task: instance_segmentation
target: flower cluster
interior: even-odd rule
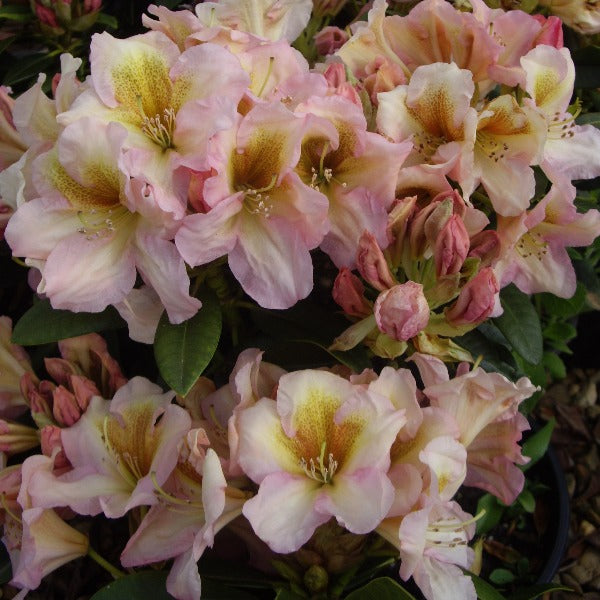
[[[8,457],[37,447],[39,452],[0,472],[4,541],[13,562],[13,586],[34,590],[44,576],[68,561],[94,552],[87,537],[75,526],[81,517],[101,515],[113,520],[128,514],[139,524],[121,551],[122,566],[133,567],[174,559],[166,588],[179,600],[197,600],[202,589],[196,563],[221,529],[243,514],[255,534],[274,552],[285,554],[300,550],[320,527],[331,526],[334,520],[349,532],[363,536],[375,531],[397,549],[403,579],[413,577],[428,598],[443,599],[449,589],[456,589],[461,598],[476,598],[472,581],[459,570],[470,567],[475,557],[468,544],[474,532],[474,520],[453,498],[461,485],[478,486],[510,504],[523,486],[523,473],[516,465],[526,462],[517,443],[528,422],[518,411],[519,404],[536,390],[525,377],[513,384],[503,376],[462,364],[453,379],[441,360],[421,353],[412,355],[425,387],[420,391],[410,370],[386,367],[378,374],[370,368],[359,374],[329,370],[288,371],[263,361],[261,351],[250,348],[241,353],[227,384],[217,389],[207,378],[200,378],[186,398],[172,404],[173,396],[141,376],[126,380],[100,336],[93,334],[61,342],[61,358],[46,359],[46,369],[54,381],[36,379],[21,349],[4,344],[3,366],[18,356],[21,360],[22,411],[30,412],[36,427],[28,427],[6,419],[17,407],[8,397],[1,405],[0,447]],[[2,332],[10,334],[10,323],[4,320]]]
[[[56,77],[42,75],[18,97],[0,87],[0,243],[28,272],[28,284],[38,297],[20,312],[14,335],[9,317],[0,317],[0,517],[13,568],[12,584],[27,593],[52,571],[77,557],[90,556],[117,578],[125,575],[95,552],[90,521],[126,519],[130,532],[118,550],[125,569],[168,563],[167,591],[180,600],[196,600],[202,592],[198,564],[208,547],[217,555],[221,529],[238,539],[253,567],[280,574],[316,595],[329,593],[327,576],[311,567],[343,575],[333,597],[339,597],[363,554],[376,547],[394,555],[402,580],[413,578],[428,600],[477,597],[468,569],[478,570],[471,542],[479,516],[465,512],[458,492],[464,485],[481,489],[510,505],[524,487],[521,435],[529,426],[521,404],[543,384],[531,371],[545,357],[539,316],[527,296],[544,292],[566,299],[581,291],[569,247],[590,247],[600,234],[600,211],[577,204],[576,182],[600,176],[600,131],[579,119],[583,103],[573,99],[576,66],[563,41],[561,17],[582,33],[595,29],[595,3],[547,1],[544,15],[491,8],[483,1],[424,0],[396,15],[385,0],[374,0],[344,31],[331,24],[349,8],[345,1],[277,0],[219,0],[176,12],[153,4],[142,18],[144,32],[121,39],[103,31],[92,36],[88,62],[64,51]],[[39,20],[61,37],[91,27],[101,8],[96,1],[31,0]],[[465,339],[479,325],[509,359],[499,366],[472,350]],[[510,327],[495,328],[511,294],[522,304],[525,345]],[[278,349],[293,343],[309,343],[317,358],[305,364]],[[99,332],[114,328],[113,344],[136,348],[117,363]],[[32,360],[20,345],[43,345]],[[147,357],[146,369],[137,372],[132,359]]]

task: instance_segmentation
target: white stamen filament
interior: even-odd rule
[[[316,481],[327,483],[331,482],[332,478],[338,467],[338,463],[334,458],[332,452],[328,453],[328,464],[325,466],[325,459],[326,443],[324,440],[321,446],[320,454],[316,461],[311,457],[308,462],[303,456],[299,461],[302,468],[307,476]]]
[[[175,118],[175,112],[173,108],[165,108],[162,115],[158,114],[152,117],[143,116],[141,131],[150,139],[165,150],[173,147],[173,133]]]

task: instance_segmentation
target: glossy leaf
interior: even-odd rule
[[[99,313],[87,313],[83,312],[75,313],[70,311],[53,309],[50,304],[49,300],[42,300],[33,305],[21,318],[14,327],[12,339],[13,343],[24,346],[45,344],[89,333],[121,328],[125,326],[125,322],[114,308],[110,307]]]
[[[504,585],[513,582],[515,579],[515,575],[510,570],[502,568],[497,568],[490,573],[490,581],[498,585]]]
[[[566,367],[562,359],[558,355],[553,352],[545,352],[543,358],[543,363],[550,373],[554,379],[564,379],[567,374]]]
[[[480,514],[483,509],[485,512],[482,517],[477,520],[476,525],[476,533],[479,535],[484,535],[496,526],[500,521],[504,513],[506,507],[502,505],[498,499],[491,494],[487,493],[480,497],[478,501],[476,513]]]
[[[202,302],[202,306],[196,315],[183,323],[176,325],[170,323],[165,312],[162,316],[157,329],[154,345],[155,358],[161,375],[167,384],[180,395],[185,396],[210,362],[215,352],[221,335],[222,319],[219,302],[215,294],[209,290],[204,289],[199,297]]]
[[[347,595],[345,600],[415,600],[414,596],[407,591],[402,586],[392,579],[388,577],[381,577],[372,581],[363,587]]]
[[[471,578],[474,584],[477,594],[479,600],[507,600],[504,596],[489,583],[483,579],[471,573],[466,572]]]
[[[166,590],[166,584],[167,572],[143,571],[115,580],[94,594],[90,600],[147,600],[149,597],[153,600],[170,600],[173,598]]]
[[[522,455],[530,457],[531,461],[526,464],[519,467],[525,471],[528,469],[541,459],[545,454],[549,445],[551,437],[556,421],[552,418],[547,424],[527,439],[522,445]]]
[[[536,364],[541,360],[543,352],[543,342],[541,326],[538,314],[527,295],[511,284],[502,290],[500,297],[504,313],[499,317],[492,319],[494,323],[503,334],[515,351],[529,363]]]

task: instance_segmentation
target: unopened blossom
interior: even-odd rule
[[[429,320],[430,312],[429,306],[424,294],[422,285],[412,281],[407,281],[380,293],[374,305],[374,312],[378,329],[397,341],[406,341],[410,339],[426,327]]]
[[[0,418],[0,451],[9,455],[18,454],[39,446],[40,439],[37,429],[15,422],[11,422]]]
[[[569,105],[573,92],[575,77],[575,66],[567,49],[558,49],[546,46],[539,46],[521,58],[521,62],[525,75],[524,88],[530,96],[525,102],[541,114],[546,121],[547,137],[540,166],[551,181],[568,184],[574,179],[587,179],[600,176],[600,132],[592,125],[577,125],[575,121],[576,115],[569,112]]]
[[[361,280],[356,276],[347,268],[342,268],[335,279],[332,291],[332,297],[348,316],[364,317],[370,315],[372,311],[371,305],[364,295],[365,288]]]
[[[446,222],[439,234],[436,240],[434,248],[434,256],[436,268],[436,274],[438,277],[459,272],[460,271],[467,256],[470,242],[468,233],[462,219],[454,213]]]
[[[265,397],[239,414],[240,462],[247,475],[259,485],[258,494],[244,504],[243,513],[250,522],[256,534],[276,552],[290,552],[297,549],[310,538],[317,527],[333,517],[348,530],[355,533],[366,533],[374,529],[388,511],[393,501],[393,486],[385,474],[389,466],[389,448],[405,421],[402,411],[395,411],[388,400],[331,373],[322,371],[308,370],[283,375],[279,381],[276,401]]]
[[[393,287],[397,282],[392,273],[385,257],[375,237],[370,231],[366,230],[361,233],[358,245],[356,262],[357,268],[363,279],[369,283],[372,287],[381,292]]]
[[[497,231],[502,245],[501,257],[493,267],[502,287],[512,282],[526,293],[550,292],[560,297],[569,298],[576,292],[576,275],[566,247],[571,246],[588,246],[600,233],[600,213],[595,209],[591,209],[585,213],[578,213],[574,204],[575,188],[570,185],[566,186],[554,184],[548,193],[533,209],[513,218],[499,218]]]
[[[343,44],[349,39],[347,33],[338,27],[328,26],[321,29],[315,36],[314,41],[316,49],[321,56],[326,56],[332,54],[344,45]]]
[[[9,317],[4,316],[0,318],[0,418],[13,418],[26,411],[28,407],[27,402],[21,391],[21,378],[28,372],[32,381],[37,382],[29,357],[23,348],[11,343],[12,329],[12,322]]]
[[[458,298],[444,313],[446,320],[454,326],[469,325],[475,325],[482,322],[492,314],[500,287],[492,268],[486,267],[481,270],[461,288]]]
[[[288,308],[309,294],[313,286],[311,250],[320,244],[328,228],[327,214],[328,202],[325,196],[302,181],[294,169],[298,162],[303,136],[314,121],[307,115],[297,116],[279,102],[271,104],[259,104],[238,120],[236,127],[216,135],[211,140],[210,163],[216,174],[204,183],[203,200],[210,209],[206,212],[187,215],[176,236],[176,246],[189,265],[205,264],[226,254],[232,272],[246,292],[265,308]]]
[[[208,27],[218,25],[253,34],[257,36],[271,40],[287,39],[290,43],[295,40],[307,24],[309,20],[313,3],[309,0],[221,0],[217,2],[204,2],[196,5],[196,13],[201,22]]]
[[[73,466],[72,470],[58,477],[42,472],[33,477],[28,490],[36,506],[69,506],[78,513],[95,515],[102,512],[110,518],[120,517],[134,506],[156,503],[155,489],[166,481],[177,462],[179,441],[190,428],[190,417],[184,409],[171,403],[174,392],[163,393],[162,389],[142,377],[135,377],[119,389],[111,401],[95,396],[78,422],[61,432],[61,439],[66,456]]]
[[[585,35],[590,35],[600,32],[600,5],[597,0],[540,0],[539,4],[548,8],[550,12],[558,17],[568,26],[578,32]]]
[[[366,74],[363,84],[368,93],[371,100],[375,106],[379,106],[378,93],[383,92],[390,91],[399,85],[403,85],[407,83],[407,78],[406,74],[399,65],[389,60],[382,57],[378,57],[365,68]]]
[[[396,141],[411,140],[414,147],[406,161],[406,166],[421,165],[427,170],[443,172],[468,189],[472,181],[473,146],[475,139],[477,116],[475,109],[470,106],[474,85],[470,71],[458,68],[455,64],[436,63],[419,67],[414,72],[408,85],[400,85],[393,90],[378,94],[379,106],[377,117],[377,125],[380,132]]]
[[[17,161],[26,150],[26,146],[17,131],[14,124],[13,117],[13,109],[15,101],[10,95],[11,89],[4,86],[0,86],[0,172]]]

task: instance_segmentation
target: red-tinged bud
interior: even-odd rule
[[[391,209],[388,219],[387,233],[392,242],[388,250],[391,254],[391,261],[392,265],[396,266],[401,264],[404,251],[405,238],[407,234],[408,226],[416,209],[417,196],[412,196],[400,200],[396,200]]]
[[[445,311],[445,317],[450,324],[455,326],[477,324],[482,322],[489,317],[493,310],[495,304],[496,296],[500,289],[497,280],[493,271],[490,267],[486,267],[478,272],[476,276],[465,284],[460,293],[455,303],[450,308]]]
[[[452,215],[448,220],[441,231],[436,240],[434,250],[434,257],[436,268],[436,273],[438,277],[459,272],[467,256],[470,243],[468,233],[461,218],[456,215]]]
[[[84,13],[87,13],[86,14],[100,10],[102,4],[102,0],[84,0]]]
[[[423,285],[411,281],[396,285],[390,289],[383,292],[378,296],[374,306],[375,319],[379,330],[386,334],[393,339],[400,341],[406,341],[415,336],[427,326],[429,319],[430,311],[428,303],[423,292]]]
[[[53,399],[53,413],[54,417],[59,424],[63,426],[70,427],[80,419],[82,412],[73,393],[62,386],[58,386],[54,392]]]
[[[391,288],[397,283],[391,272],[381,249],[375,237],[369,232],[365,230],[360,237],[357,253],[357,268],[364,279],[378,291],[382,291]]]
[[[320,56],[327,56],[333,54],[347,42],[349,38],[348,34],[343,30],[338,27],[332,26],[325,27],[314,36],[315,46]]]
[[[371,306],[364,295],[364,287],[360,279],[351,273],[349,269],[344,266],[340,271],[334,282],[332,294],[337,304],[341,306],[345,313],[351,316],[364,317],[371,314],[372,310]]]
[[[365,68],[367,75],[364,81],[364,85],[374,105],[378,107],[378,101],[377,94],[381,92],[385,92],[393,90],[399,85],[403,85],[407,83],[406,75],[402,68],[397,64],[390,61],[380,56],[378,56],[375,60],[368,64]]]
[[[71,387],[77,403],[82,412],[86,411],[90,401],[93,396],[101,396],[101,394],[94,382],[83,376],[73,375],[71,378]]]
[[[534,46],[541,45],[550,45],[560,50],[564,45],[564,39],[561,19],[556,16],[550,16],[547,18],[540,14],[532,15],[535,20],[536,20],[542,25],[542,29],[538,34],[534,42]]]
[[[36,3],[35,6],[35,11],[36,15],[40,22],[44,24],[54,28],[58,28],[59,24],[56,15],[52,9],[41,5]]]
[[[39,446],[39,441],[38,430],[21,424],[0,419],[0,451],[4,452],[10,455],[18,454]]]
[[[41,451],[45,456],[52,457],[54,453],[54,470],[63,470],[72,466],[66,455],[65,455],[61,437],[61,428],[51,425],[47,425],[40,432]]]
[[[501,247],[500,239],[496,231],[490,230],[485,230],[472,237],[469,250],[468,257],[480,258],[481,263],[481,267],[489,266],[493,264],[500,255]]]

